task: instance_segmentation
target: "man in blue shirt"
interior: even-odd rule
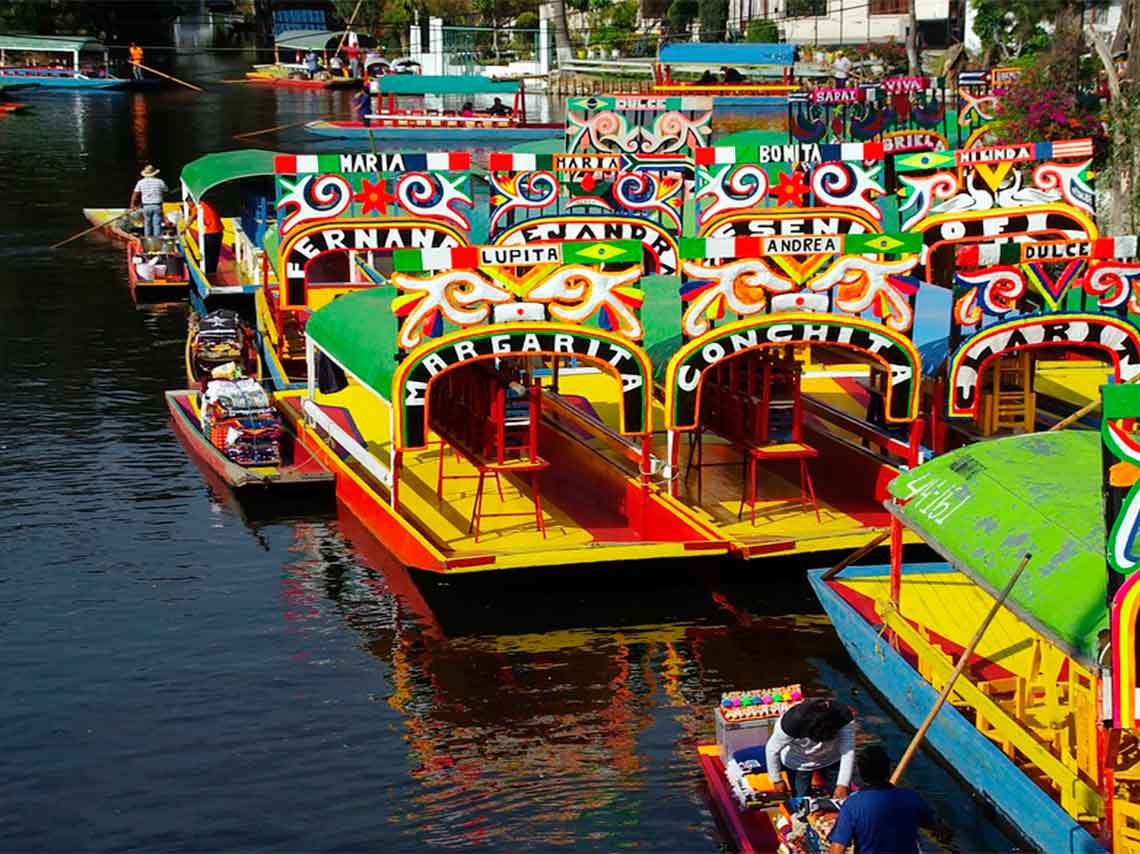
[[[844,802],[828,839],[831,844],[829,854],[841,854],[854,841],[856,854],[914,854],[918,849],[918,828],[935,824],[933,812],[921,797],[912,790],[894,787],[890,782],[890,761],[883,748],[872,745],[862,749],[857,753],[856,762],[863,786]]]

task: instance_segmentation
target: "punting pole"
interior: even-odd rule
[[[64,240],[51,245],[49,248],[54,249],[58,248],[96,230],[101,229],[121,219],[131,213],[132,209],[128,209],[121,214],[110,219],[105,222],[94,225],[79,232]]]
[[[192,84],[186,82],[178,78],[137,62],[131,64],[157,75],[170,80],[180,85],[197,92],[203,92],[204,90]]]
[[[854,551],[828,570],[822,575],[821,580],[826,581],[832,579],[853,563],[863,558],[884,541],[891,534],[890,530],[885,530],[880,532],[871,540],[863,546]]]
[[[986,630],[1002,607],[1031,558],[1031,553],[1026,553],[960,657],[953,671],[942,689],[934,706],[923,721],[907,748],[890,779],[891,784],[897,784],[945,702],[958,678],[964,670]]]
[[[1100,408],[1101,404],[1100,398],[1092,401],[1052,426],[1046,432],[1061,430],[1080,420],[1085,416]],[[1124,384],[1136,383],[1140,378],[1140,373],[1136,376],[1124,382]]]
[[[250,132],[238,134],[234,134],[232,138],[239,139],[244,139],[275,131],[300,126],[312,120],[307,118],[302,120],[295,122],[278,125]]]

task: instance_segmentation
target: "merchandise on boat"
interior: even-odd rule
[[[230,363],[241,366],[243,375],[259,379],[259,364],[253,332],[238,312],[230,309],[216,309],[203,316],[191,311],[189,323],[187,361],[188,378],[192,387],[207,381],[214,369]]]
[[[277,415],[265,391],[257,381],[249,378],[211,379],[206,383],[201,413],[201,428],[213,445],[224,453],[231,461],[244,466],[275,466],[281,463],[280,437],[281,429]],[[215,369],[215,376],[225,370]]]
[[[138,302],[159,302],[186,298],[189,281],[182,254],[174,234],[161,237],[131,237],[127,247],[128,276],[133,298]]]

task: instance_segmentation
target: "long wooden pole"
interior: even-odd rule
[[[1092,401],[1060,421],[1049,428],[1046,432],[1054,431],[1066,428],[1097,409],[1101,406],[1101,400],[1097,399]],[[1140,373],[1137,376],[1127,380],[1125,384],[1132,383],[1140,381]]]
[[[239,139],[245,139],[271,132],[296,127],[305,124],[312,120],[307,118],[299,121],[274,126],[250,132],[238,134],[234,134],[232,138]]]
[[[961,655],[953,671],[941,691],[935,704],[922,723],[899,762],[890,779],[891,784],[897,784],[951,692],[958,678],[964,670],[986,630],[1001,608],[1031,558],[1031,553],[1026,553],[980,626]]]
[[[334,56],[339,53],[360,9],[363,0],[358,0],[351,16],[347,24],[336,49],[334,52]]]
[[[178,84],[197,92],[203,92],[204,90],[196,86],[171,75],[162,72],[138,62],[132,62],[131,64],[157,75],[170,80]]]
[[[54,249],[58,248],[83,236],[105,227],[123,218],[131,213],[132,209],[127,209],[126,211],[102,223],[99,223],[83,230],[64,240],[50,246],[49,248]]]
[[[865,545],[854,551],[824,573],[821,580],[827,581],[836,576],[854,562],[863,558],[890,536],[890,529],[881,532]]]

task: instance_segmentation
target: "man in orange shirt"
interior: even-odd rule
[[[144,53],[142,48],[132,41],[129,46],[129,55],[133,76],[135,80],[139,80],[143,79],[143,72],[141,65],[144,57]]]
[[[203,199],[197,208],[191,204],[189,222],[198,227],[199,207],[201,216],[201,226],[203,237],[203,269],[208,277],[216,272],[223,240],[224,227],[221,219],[212,205]]]

